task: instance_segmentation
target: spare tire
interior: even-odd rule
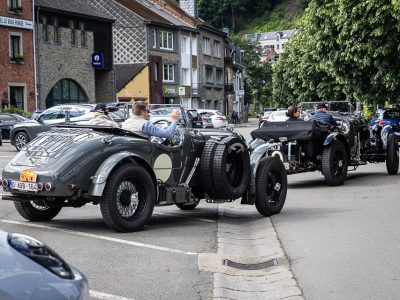
[[[236,199],[241,197],[247,189],[250,181],[250,160],[249,153],[245,144],[239,137],[234,136],[230,136],[215,144],[213,159],[212,178],[216,194],[213,196],[219,199]]]
[[[200,162],[200,176],[202,184],[203,187],[207,195],[208,195],[212,198],[215,197],[216,192],[214,186],[211,174],[212,170],[213,158],[215,149],[216,141],[214,140],[208,140],[204,146]]]

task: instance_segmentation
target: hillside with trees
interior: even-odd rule
[[[230,36],[246,50],[245,58],[248,88],[246,92],[251,102],[263,106],[270,105],[285,106],[305,101],[351,100],[355,105],[358,101],[371,108],[376,105],[383,106],[388,104],[399,105],[400,97],[400,0],[355,0],[351,1],[335,0],[304,0],[272,1],[262,0],[258,1],[248,0],[200,0],[199,5],[199,12],[206,13],[205,4],[209,4],[207,15],[212,16],[208,21],[218,28],[227,26],[235,33]],[[277,62],[272,67],[258,61],[259,51],[256,44],[251,45],[243,39],[244,33],[275,31],[294,27],[298,28],[298,33],[294,35]]]

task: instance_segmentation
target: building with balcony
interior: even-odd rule
[[[0,105],[0,109],[11,108],[17,108],[26,111],[34,111],[36,107],[35,96],[35,71],[34,48],[34,31],[32,5],[32,0],[5,0],[0,2]]]

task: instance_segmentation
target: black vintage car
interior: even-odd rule
[[[287,173],[291,174],[314,171],[322,171],[327,184],[334,186],[343,184],[349,167],[356,168],[369,162],[386,162],[388,174],[393,175],[398,174],[399,162],[399,155],[398,136],[394,133],[388,135],[386,144],[382,143],[382,135],[371,130],[366,119],[359,114],[346,112],[342,114],[338,113],[332,113],[339,124],[338,128],[312,121],[304,121],[264,123],[262,127],[252,132],[253,139],[249,144],[250,150],[258,152],[258,157],[279,157],[284,163]],[[252,156],[256,159],[257,155]]]
[[[255,165],[250,166],[250,154],[242,136],[229,130],[201,130],[183,127],[179,127],[170,139],[154,138],[148,140],[118,128],[112,128],[77,125],[61,125],[53,127],[50,131],[41,133],[21,150],[4,169],[2,175],[2,186],[11,196],[3,195],[3,200],[13,200],[16,208],[21,216],[31,221],[44,221],[53,219],[64,206],[80,207],[88,203],[99,204],[103,218],[108,226],[119,231],[133,231],[141,229],[150,219],[154,206],[174,204],[184,210],[194,209],[201,199],[218,203],[235,200],[243,196],[242,204],[255,204],[257,209],[261,214],[269,216],[280,212],[286,199],[286,174],[282,162],[276,158],[266,158]]]

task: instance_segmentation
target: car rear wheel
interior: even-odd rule
[[[22,202],[14,202],[14,205],[18,213],[24,218],[30,221],[49,221],[53,219],[61,211],[62,207],[51,207],[47,205],[44,201],[38,201]]]
[[[30,142],[30,140],[28,136],[25,132],[19,131],[21,132],[16,133],[14,137],[14,145],[17,150],[17,151],[21,151],[24,146]]]
[[[331,186],[338,186],[343,184],[345,179],[347,175],[348,163],[348,158],[347,153],[345,147],[342,142],[336,140],[324,148],[322,159],[322,172],[325,178],[326,183]]]
[[[138,165],[124,165],[115,170],[107,181],[102,198],[100,202],[100,208],[104,220],[109,227],[121,232],[132,232],[142,229],[148,222],[152,214],[154,207],[156,195],[153,181],[146,169]]]
[[[258,212],[265,216],[271,216],[280,213],[285,203],[287,192],[287,175],[282,161],[277,157],[266,157],[261,160],[257,168],[255,181],[256,187],[256,196],[255,205]]]
[[[396,135],[395,134],[391,134],[388,136],[387,143],[386,162],[386,166],[388,174],[391,175],[395,175],[398,173],[399,163],[399,154],[398,139]]]

